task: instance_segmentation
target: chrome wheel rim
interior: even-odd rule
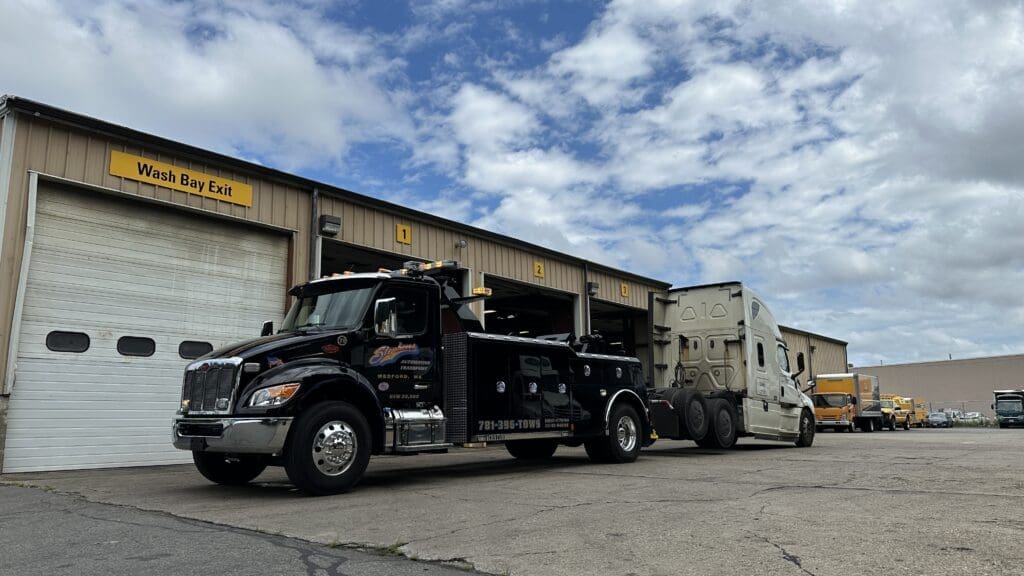
[[[358,446],[356,434],[354,430],[348,423],[336,420],[324,424],[315,435],[311,451],[313,462],[318,471],[327,476],[339,476],[348,470],[354,461]]]
[[[633,419],[627,416],[622,416],[618,421],[616,428],[619,446],[621,450],[628,453],[633,451],[637,442],[637,426]]]

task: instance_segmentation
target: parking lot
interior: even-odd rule
[[[631,465],[592,465],[581,449],[560,448],[553,460],[539,465],[514,462],[500,446],[436,456],[375,458],[361,484],[350,495],[310,498],[293,490],[280,469],[270,469],[252,485],[233,489],[209,484],[189,466],[5,475],[3,481],[79,494],[91,501],[166,512],[181,517],[290,536],[330,546],[353,545],[385,549],[423,560],[443,560],[490,573],[533,575],[572,574],[922,574],[1023,574],[1024,564],[1024,430],[956,429],[860,433],[819,433],[812,449],[743,439],[735,451],[719,452],[698,449],[688,442],[658,442]]]

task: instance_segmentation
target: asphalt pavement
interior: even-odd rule
[[[270,469],[248,487],[212,486],[188,466],[7,475],[0,480],[80,495],[85,501],[115,504],[125,513],[147,510],[238,528],[257,545],[261,537],[246,531],[283,535],[323,546],[359,546],[436,562],[452,562],[489,573],[527,575],[811,574],[817,576],[863,574],[943,575],[1024,574],[1024,430],[972,429],[915,430],[867,433],[819,433],[812,448],[745,439],[732,451],[702,450],[687,442],[659,441],[632,465],[589,464],[582,449],[560,448],[552,460],[539,464],[516,463],[501,447],[456,451],[448,455],[374,458],[363,482],[350,494],[313,499],[294,490],[281,470]],[[255,573],[263,554],[225,555],[223,573]],[[183,543],[148,574],[189,565]],[[188,558],[213,557],[224,547],[214,546]],[[43,539],[45,530],[37,526],[27,539]],[[5,533],[3,547],[20,536]],[[216,538],[241,538],[234,532]],[[92,541],[118,540],[104,535]]]
[[[0,576],[21,576],[89,575],[108,576],[217,574],[227,576],[392,576],[467,576],[472,572],[411,560],[396,554],[370,553],[205,522],[179,518],[165,513],[144,511],[129,507],[88,502],[81,497],[38,489],[8,485],[0,487]]]

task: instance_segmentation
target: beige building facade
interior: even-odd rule
[[[796,367],[796,359],[798,354],[804,354],[805,360],[805,372],[798,377],[801,389],[806,387],[808,380],[812,379],[818,374],[841,373],[846,371],[848,366],[847,343],[844,341],[790,327],[780,326],[780,330],[788,348],[792,366]]]
[[[922,398],[927,401],[930,410],[961,410],[965,412],[979,412],[988,416],[995,416],[991,406],[993,402],[993,391],[999,389],[1024,389],[1024,354],[1000,356],[890,365],[855,367],[852,371],[878,376],[881,391]]]

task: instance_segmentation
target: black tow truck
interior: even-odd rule
[[[617,463],[633,461],[655,436],[648,415],[647,393],[640,363],[636,358],[586,352],[588,338],[558,340],[486,334],[468,305],[490,291],[479,288],[465,298],[454,288],[455,261],[407,262],[401,270],[331,276],[299,285],[289,292],[295,299],[277,334],[268,321],[262,337],[221,348],[191,363],[185,371],[180,408],[172,421],[173,444],[192,453],[197,470],[210,481],[228,485],[250,482],[269,465],[283,466],[294,485],[315,495],[345,492],[358,482],[372,455],[438,453],[469,443],[502,442],[512,456],[521,459],[551,458],[559,445],[583,446],[592,461]]]

